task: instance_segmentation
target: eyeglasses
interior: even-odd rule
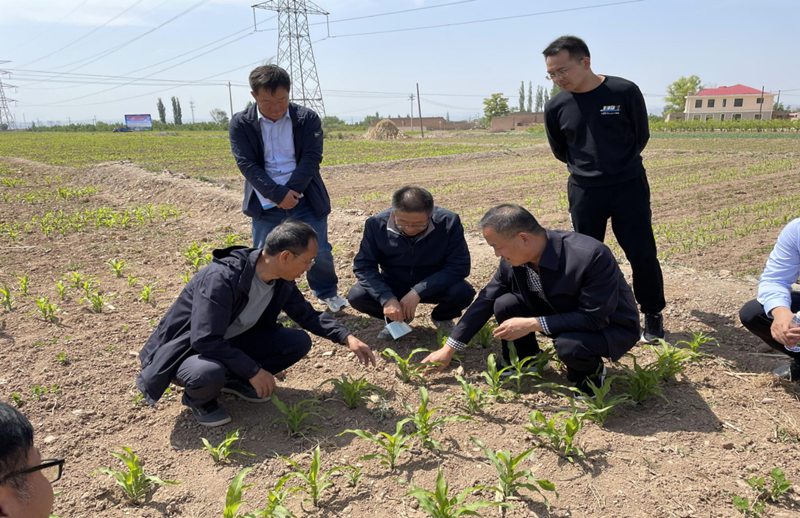
[[[50,484],[58,481],[61,477],[65,460],[66,459],[44,459],[40,465],[28,468],[27,469],[11,473],[0,479],[0,485],[4,484],[12,478],[17,476],[41,471]]]
[[[424,229],[428,227],[428,223],[423,224],[404,224],[396,223],[397,228],[404,229]]]
[[[302,261],[306,263],[309,267],[313,267],[315,263],[316,259],[314,258],[313,258],[309,261],[308,261],[304,259],[299,255],[293,252],[290,252]]]
[[[572,67],[565,67],[567,68],[562,68],[562,69],[555,73],[550,73],[546,74],[545,79],[549,80],[562,79],[566,78],[567,75]]]

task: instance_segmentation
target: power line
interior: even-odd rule
[[[70,16],[75,12],[81,7],[89,1],[90,0],[84,0],[74,8],[71,10],[64,16],[55,23],[58,24],[62,22]]]
[[[64,50],[69,47],[93,34],[129,11],[145,0],[136,0],[133,4],[115,16],[105,22],[77,39],[62,47],[46,55],[19,66],[24,67],[42,60]]]
[[[473,2],[478,0],[462,0],[443,4],[407,9],[398,11],[361,16],[338,20],[332,20],[324,22],[319,22],[308,24],[311,25],[324,25],[359,20],[379,17],[405,13],[443,7]]]
[[[467,21],[416,27],[349,34],[337,35],[331,35],[330,38],[339,38],[374,35],[440,28],[484,23],[539,16],[561,13],[608,7],[641,2],[646,0],[626,0],[624,1],[580,7],[540,12],[515,15],[495,18]]]

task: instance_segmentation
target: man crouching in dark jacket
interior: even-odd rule
[[[520,359],[535,356],[540,352],[535,333],[539,332],[552,337],[557,354],[567,368],[567,377],[581,391],[590,394],[588,380],[601,387],[604,376],[603,357],[617,361],[636,344],[640,332],[638,312],[632,292],[609,249],[602,243],[593,238],[572,232],[544,229],[528,211],[517,205],[505,204],[492,208],[481,220],[482,233],[487,242],[502,259],[494,277],[480,293],[441,349],[429,355],[423,362],[442,362],[437,371],[443,370],[457,351],[462,351],[470,340],[494,314],[499,324],[493,335],[502,340],[504,361],[509,362],[508,342],[513,341]]]
[[[453,329],[453,319],[458,318],[475,296],[475,291],[465,279],[470,273],[470,256],[460,218],[454,213],[435,206],[432,195],[426,190],[418,187],[406,186],[393,193],[392,208],[369,218],[366,223],[360,249],[354,260],[354,272],[359,281],[350,289],[347,298],[353,308],[376,318],[399,322],[414,320],[418,303],[437,304],[431,315],[434,325],[448,335]],[[378,334],[378,339],[389,339],[392,335],[385,329]]]
[[[202,270],[189,282],[162,320],[139,355],[143,367],[136,382],[149,404],[155,404],[172,381],[184,388],[183,404],[190,407],[199,424],[218,427],[231,421],[231,416],[216,402],[220,392],[231,393],[249,402],[260,403],[268,401],[276,386],[273,375],[293,365],[305,356],[311,348],[311,338],[304,331],[285,328],[276,320],[282,310],[303,328],[321,337],[340,343],[346,343],[364,365],[375,364],[373,353],[367,345],[356,338],[332,316],[315,310],[299,291],[294,281],[313,266],[318,249],[316,232],[306,223],[288,220],[276,227],[265,239],[263,250],[237,246],[214,251],[214,262]]]

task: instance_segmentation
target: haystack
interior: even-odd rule
[[[405,136],[390,119],[383,119],[375,126],[370,128],[365,135],[365,139],[370,140],[383,140],[405,138]]]

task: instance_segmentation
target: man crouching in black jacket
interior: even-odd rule
[[[437,304],[431,315],[434,325],[448,335],[453,330],[453,319],[458,318],[475,296],[475,291],[465,279],[470,273],[470,256],[460,218],[454,213],[435,206],[431,193],[421,187],[405,186],[393,193],[391,208],[369,218],[366,223],[360,249],[354,260],[354,272],[359,281],[349,291],[347,298],[353,308],[376,318],[399,322],[414,320],[418,303]],[[378,339],[389,339],[392,335],[385,329],[378,334]]]
[[[162,320],[139,355],[143,367],[136,382],[149,404],[155,404],[172,381],[184,388],[183,404],[190,407],[197,421],[203,426],[218,426],[231,422],[231,416],[216,402],[220,392],[231,393],[246,401],[260,403],[268,401],[276,386],[274,375],[301,360],[311,349],[311,339],[305,331],[285,328],[276,320],[282,310],[303,328],[319,336],[340,343],[346,343],[364,365],[375,364],[375,359],[369,347],[355,337],[340,323],[327,313],[316,311],[297,289],[294,280],[313,266],[318,249],[316,232],[306,223],[288,220],[276,227],[266,238],[262,250],[237,246],[214,251],[214,262],[202,270],[189,282]]]
[[[617,361],[636,344],[640,332],[638,312],[632,292],[609,249],[594,238],[571,232],[544,229],[527,210],[515,204],[503,204],[491,209],[481,220],[482,233],[487,242],[502,260],[493,278],[478,296],[441,349],[429,355],[423,362],[442,362],[437,371],[443,370],[457,351],[463,351],[469,341],[494,313],[499,324],[493,335],[502,340],[504,361],[509,362],[508,342],[513,341],[521,359],[539,354],[535,331],[553,338],[557,354],[567,368],[567,378],[582,391],[590,394],[588,380],[600,386],[604,378],[603,356]]]

